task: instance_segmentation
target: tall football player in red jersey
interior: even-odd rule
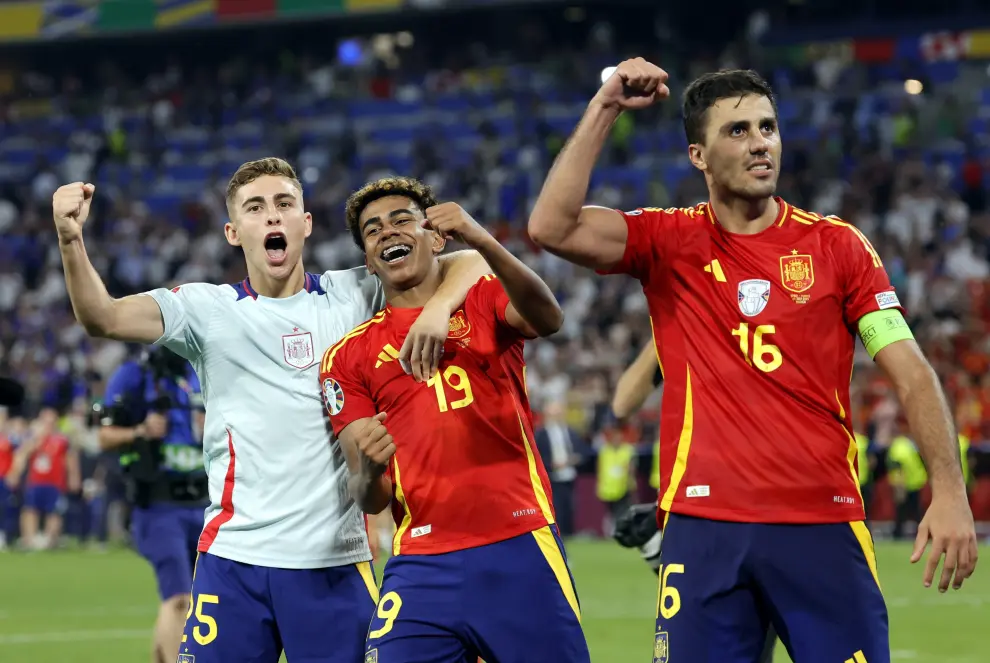
[[[615,119],[624,111],[646,107],[669,96],[666,72],[638,57],[624,62],[602,85],[550,173],[528,223],[532,239],[554,253],[605,273],[626,273],[642,281],[666,386],[661,418],[660,511],[668,514],[661,551],[661,578],[654,660],[749,663],[758,658],[766,629],[772,622],[795,662],[887,663],[890,659],[887,618],[857,479],[857,450],[850,417],[849,386],[856,332],[895,386],[931,475],[933,502],[920,525],[912,561],[920,559],[930,538],[934,544],[923,578],[930,585],[941,557],[945,559],[938,588],[960,587],[978,560],[974,524],[965,493],[951,416],[936,376],[914,341],[880,259],[864,235],[845,221],[799,210],[774,195],[782,150],[771,87],[754,72],[734,70],[704,75],[686,87],[683,99],[683,118],[692,164],[704,174],[711,200],[688,209],[641,209],[630,212],[584,206],[591,171]]]
[[[350,493],[366,513],[378,513],[390,504],[396,525],[392,557],[385,568],[380,601],[368,632],[365,660],[413,663],[460,663],[481,657],[489,663],[587,663],[590,659],[581,627],[577,597],[554,522],[550,485],[533,440],[532,417],[526,392],[523,355],[524,339],[553,334],[562,323],[562,311],[546,284],[454,203],[438,204],[431,190],[415,179],[389,178],[368,184],[348,199],[347,224],[369,267],[383,284],[388,307],[326,351],[321,366],[321,383],[332,425],[347,458]],[[463,307],[452,316],[439,370],[424,383],[406,374],[396,357],[411,324],[439,283],[438,258],[450,236],[478,250],[494,271],[470,289]]]

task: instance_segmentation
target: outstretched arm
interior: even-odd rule
[[[436,372],[443,354],[443,346],[448,336],[450,315],[463,305],[469,289],[484,275],[492,271],[478,251],[465,250],[451,253],[440,257],[442,281],[438,289],[424,307],[416,321],[411,327],[399,352],[400,363],[419,382],[426,381]]]
[[[82,236],[82,228],[88,216],[95,189],[93,185],[78,182],[60,187],[53,196],[53,215],[57,230],[67,289],[76,319],[89,335],[148,344],[155,342],[164,334],[164,324],[160,308],[153,298],[140,294],[117,299],[111,297],[87,255]]]

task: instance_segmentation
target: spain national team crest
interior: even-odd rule
[[[378,659],[377,648],[368,651],[365,655],[364,663],[378,663]]]
[[[668,633],[661,630],[656,633],[655,639],[653,663],[667,663],[669,656],[669,652]]]
[[[331,415],[335,416],[340,413],[344,405],[344,394],[342,388],[337,381],[332,378],[326,378],[323,382],[323,393],[325,404]]]
[[[300,369],[309,368],[315,361],[315,355],[313,338],[311,332],[301,332],[294,330],[298,333],[283,335],[282,338],[284,359],[286,363],[295,368]]]
[[[782,284],[789,291],[799,293],[806,291],[813,285],[815,280],[812,259],[811,255],[795,253],[789,256],[780,257],[780,264]]]
[[[750,279],[739,282],[737,292],[738,304],[740,309],[743,314],[749,317],[755,316],[762,312],[768,304],[771,286],[770,281],[761,279]]]
[[[449,325],[448,338],[457,342],[466,347],[470,340],[468,337],[471,331],[471,326],[464,313],[463,310],[459,310],[450,318]]]

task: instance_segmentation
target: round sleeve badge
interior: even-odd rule
[[[338,382],[332,378],[326,378],[323,383],[323,394],[326,407],[329,412],[332,416],[336,416],[341,412],[344,405],[344,394],[342,389]]]

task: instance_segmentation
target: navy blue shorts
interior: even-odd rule
[[[49,514],[62,515],[66,510],[67,506],[67,502],[62,493],[57,487],[48,485],[30,485],[25,488],[24,495],[24,506],[35,510],[44,515],[51,515]]]
[[[890,663],[887,611],[879,585],[871,535],[863,522],[809,525],[757,524],[714,521],[671,514],[665,526],[661,552],[660,590],[654,644],[654,663],[752,663],[758,660],[769,624],[773,624],[793,660],[803,663]]]
[[[382,596],[369,630],[364,663],[476,663],[480,656],[487,663],[589,663],[590,657],[581,625],[577,595],[555,527],[545,527],[534,532],[489,545],[437,555],[400,555],[389,560],[383,573]]]
[[[154,568],[158,586],[159,595],[162,600],[189,593],[192,582],[198,540],[204,525],[204,509],[200,507],[188,507],[168,505],[154,505],[147,508],[133,508],[131,526],[133,539],[137,550]]]
[[[315,569],[279,569],[246,564],[203,553],[198,557],[192,585],[191,605],[183,632],[178,663],[277,663],[284,648],[287,659],[295,663],[362,663],[365,637],[377,598],[377,588],[370,563]]]

